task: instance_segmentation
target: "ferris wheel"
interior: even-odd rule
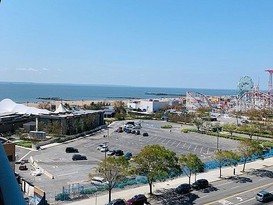
[[[252,80],[249,76],[245,76],[243,77],[239,80],[238,87],[239,91],[239,95],[241,95],[248,91],[252,90],[254,86],[254,84]]]

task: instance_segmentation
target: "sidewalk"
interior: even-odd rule
[[[112,199],[120,198],[128,200],[132,197],[137,194],[144,194],[148,197],[149,189],[148,184],[142,186],[134,188],[121,190],[113,190]],[[104,205],[108,203],[108,191],[107,193],[100,195],[90,197],[90,198],[79,201],[71,202],[65,202],[65,204],[74,205]],[[188,177],[184,176],[186,177],[181,177],[170,180],[163,182],[154,183],[153,192],[154,192],[158,189],[162,189],[175,188],[182,183],[188,183]],[[262,169],[269,166],[273,166],[273,158],[268,158],[264,160],[258,160],[253,162],[247,163],[245,171],[249,171],[253,169]],[[219,169],[215,169],[207,172],[201,173],[197,175],[197,179],[204,178],[211,182],[215,181],[220,180],[219,175]],[[233,167],[226,167],[222,169],[222,178],[233,176]],[[241,169],[242,171],[243,163],[235,168],[235,174],[238,175],[242,174]],[[194,181],[194,176],[192,176],[191,180]]]

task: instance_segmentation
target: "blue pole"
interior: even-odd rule
[[[7,157],[3,147],[2,143],[0,143],[0,165],[1,163],[0,170],[0,192],[2,192],[3,201],[4,205],[25,205],[26,203],[25,201],[22,193],[13,171],[10,165]]]

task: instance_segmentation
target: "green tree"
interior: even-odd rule
[[[245,167],[247,160],[253,156],[254,155],[261,157],[262,157],[263,152],[263,148],[258,141],[248,139],[240,141],[240,144],[238,148],[239,154],[243,160],[244,164],[243,165],[242,173],[243,172],[245,171]]]
[[[223,127],[224,130],[230,133],[231,137],[232,136],[234,132],[237,128],[237,126],[233,123],[227,123],[229,124],[224,124]]]
[[[134,161],[136,165],[135,166],[135,170],[137,174],[141,174],[147,177],[148,182],[150,190],[150,194],[152,194],[152,185],[154,181],[158,178],[162,177],[166,177],[168,176],[170,172],[174,172],[178,173],[181,171],[179,166],[178,163],[178,159],[175,152],[169,150],[163,146],[156,144],[154,145],[146,145],[136,156]]]
[[[200,129],[203,124],[203,120],[201,118],[197,117],[195,118],[194,118],[193,122],[195,126],[196,126],[198,131],[200,131]]]
[[[188,176],[189,180],[189,186],[191,183],[191,175],[193,174],[197,175],[196,174],[204,169],[204,163],[200,160],[196,154],[189,153],[185,155],[181,155],[178,160],[178,161],[181,166],[183,172]]]
[[[216,150],[214,154],[213,158],[218,165],[220,173],[220,179],[222,176],[222,167],[225,166],[236,166],[240,158],[238,154],[232,151],[228,150]]]
[[[108,182],[106,186],[109,194],[109,203],[111,200],[111,196],[113,188],[116,186],[117,182],[118,182],[126,176],[128,175],[129,171],[129,164],[128,160],[125,159],[125,157],[107,157],[107,158],[100,162],[99,161],[98,167],[96,170],[96,174],[97,174],[104,178]],[[89,177],[92,178],[93,176],[93,174],[89,174]]]
[[[126,116],[126,112],[124,102],[120,101],[116,101],[114,104],[115,115],[116,119],[120,120],[124,120]]]

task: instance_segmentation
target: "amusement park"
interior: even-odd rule
[[[247,76],[241,77],[237,85],[237,94],[228,96],[208,96],[204,94],[196,92],[186,92],[186,106],[188,110],[194,110],[200,107],[208,107],[215,112],[225,113],[238,112],[245,112],[251,109],[257,109],[259,110],[272,108],[273,104],[273,69],[269,69],[264,71],[269,74],[268,86],[267,91],[261,91],[259,87],[259,82],[255,85],[251,77]]]

